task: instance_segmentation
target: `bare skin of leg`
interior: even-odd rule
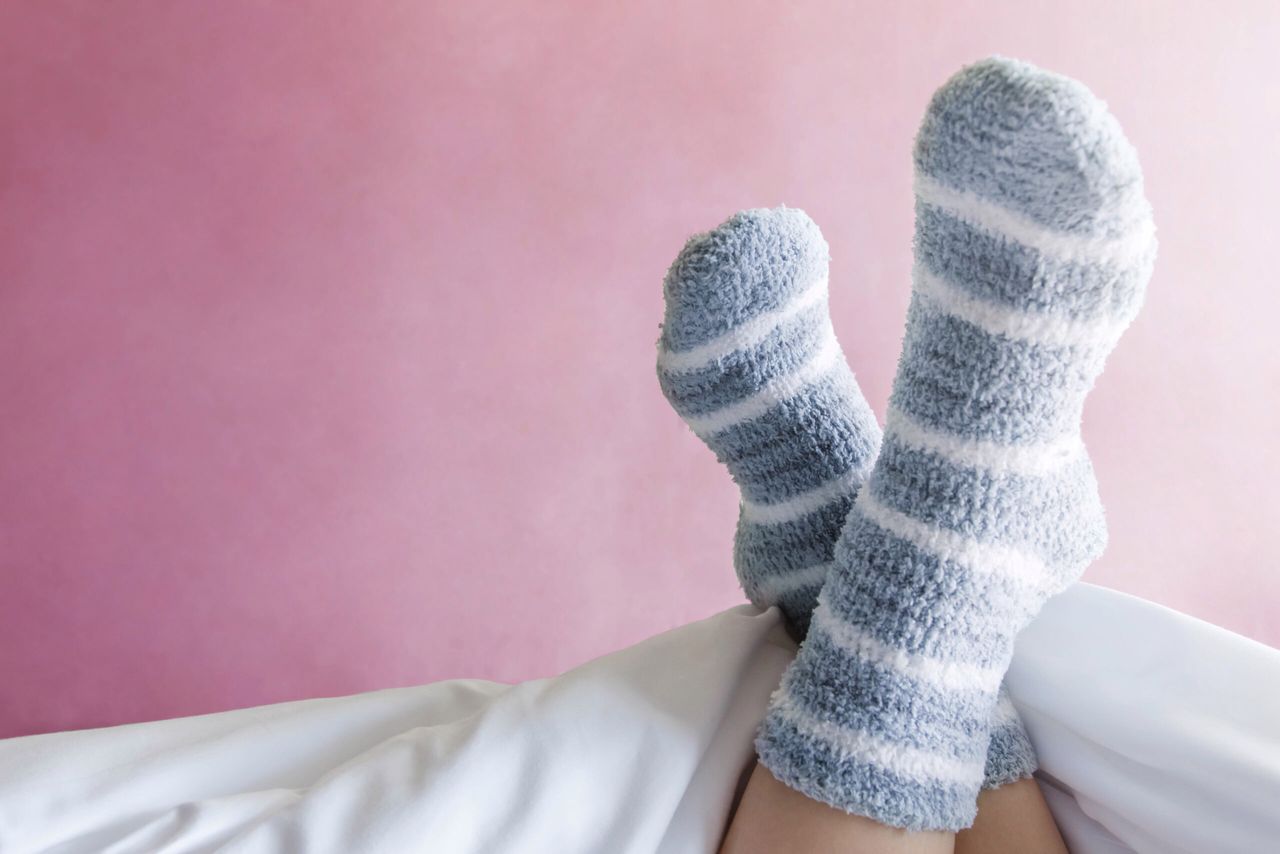
[[[806,797],[776,780],[763,766],[755,767],[721,848],[721,854],[772,854],[776,852],[827,854],[987,854],[1066,854],[1067,850],[1036,784],[1028,779],[983,793],[978,799],[978,815],[973,827],[956,835],[944,832],[910,832],[884,825],[863,817],[851,815]]]
[[[1068,850],[1037,784],[1032,779],[1024,779],[995,789],[982,791],[977,801],[978,811],[972,827],[957,834],[955,842],[955,854],[1068,854]]]
[[[777,781],[762,765],[756,764],[721,848],[721,854],[809,854],[950,854],[954,849],[954,835],[950,833],[930,832],[913,833],[883,825],[864,817],[851,815],[809,798]]]

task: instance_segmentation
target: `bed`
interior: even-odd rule
[[[715,850],[752,754],[752,734],[795,647],[782,632],[777,613],[739,606],[583,665],[553,679],[511,685],[465,680],[93,730],[0,740],[0,852],[71,852],[702,852]],[[1280,847],[1280,652],[1149,602],[1081,583],[1051,603],[1020,639],[1008,684],[1041,755],[1040,783],[1073,852],[1263,852]]]

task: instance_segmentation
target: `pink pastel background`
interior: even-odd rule
[[[465,676],[515,680],[545,675],[739,602],[729,558],[737,494],[712,458],[666,407],[652,374],[662,272],[686,236],[743,207],[785,203],[808,210],[831,241],[836,329],[874,407],[883,412],[900,336],[909,273],[911,137],[931,90],[962,63],[998,51],[1078,76],[1108,100],[1142,154],[1163,245],[1148,304],[1094,393],[1086,424],[1113,530],[1111,551],[1086,577],[1280,644],[1278,352],[1274,190],[1280,185],[1279,7],[1275,3],[1045,2],[569,4],[330,2],[44,2],[0,5],[0,679],[0,736],[115,723]]]

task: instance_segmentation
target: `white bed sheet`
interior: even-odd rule
[[[476,681],[459,681],[158,722],[0,741],[0,851],[6,852],[574,852],[713,852],[751,749],[753,731],[794,647],[781,631],[776,614],[741,606],[594,661],[553,679],[508,686]],[[1257,852],[1275,850],[1280,836],[1280,652],[1166,609],[1090,585],[1078,585],[1053,602],[1020,640],[1009,684],[1043,759],[1042,785],[1074,852]]]

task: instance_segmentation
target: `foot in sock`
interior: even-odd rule
[[[803,637],[832,558],[834,545],[859,486],[866,478],[879,446],[881,431],[842,355],[828,312],[828,247],[815,223],[800,210],[784,208],[742,211],[714,230],[691,238],[673,263],[663,283],[666,307],[658,355],[660,387],[673,407],[726,466],[742,492],[740,513],[733,560],[741,583],[750,600],[763,608],[778,604],[794,637]]]
[[[1135,153],[1101,102],[1076,82],[1015,61],[992,58],[962,70],[933,97],[916,142],[916,263],[906,331],[880,453],[836,546],[833,566],[800,654],[783,679],[756,742],[761,760],[776,778],[814,799],[892,826],[955,831],[972,823],[993,717],[1015,635],[1051,596],[1076,579],[1106,544],[1102,509],[1079,429],[1082,404],[1107,355],[1141,303],[1155,254],[1154,230]]]
[[[725,463],[742,489],[742,503],[734,550],[736,572],[750,599],[761,607],[779,605],[796,640],[804,638],[842,526],[879,447],[882,433],[837,346],[827,307],[828,249],[816,224],[799,210],[782,208],[741,212],[713,231],[691,239],[671,267],[665,282],[666,310],[657,371],[663,391],[676,410]],[[1031,775],[1035,768],[1035,755],[1016,715],[1006,703],[994,723],[987,782],[990,788]]]

